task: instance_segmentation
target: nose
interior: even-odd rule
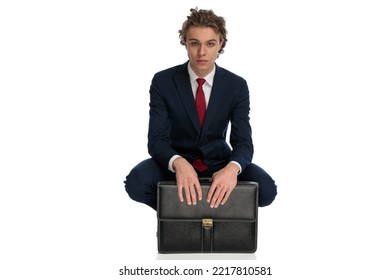
[[[199,54],[200,56],[204,56],[206,53],[206,46],[202,44],[201,44],[199,48]]]

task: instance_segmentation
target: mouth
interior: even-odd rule
[[[199,64],[206,64],[207,62],[207,60],[197,60],[195,61]]]

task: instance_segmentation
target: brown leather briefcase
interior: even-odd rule
[[[158,240],[158,249],[159,253],[254,253],[257,249],[258,205],[258,184],[254,182],[238,182],[225,205],[221,205],[217,208],[211,208],[205,198],[212,182],[202,180],[201,185],[204,198],[195,205],[188,205],[184,202],[179,202],[176,183],[172,181],[158,182],[157,210],[158,230],[157,234]]]

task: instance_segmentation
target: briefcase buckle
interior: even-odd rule
[[[202,224],[203,228],[208,229],[212,228],[213,226],[213,219],[202,219]]]

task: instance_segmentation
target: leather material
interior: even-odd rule
[[[239,182],[231,194],[226,204],[217,208],[210,208],[209,203],[207,203],[206,198],[211,183],[206,181],[201,181],[201,185],[204,198],[195,205],[188,205],[184,202],[179,202],[176,183],[172,181],[158,182],[157,212],[158,228],[158,252],[164,253],[254,253],[257,249],[258,205],[258,184],[254,182]],[[212,220],[211,226],[204,223],[205,219]]]
[[[203,238],[202,243],[203,247],[202,248],[202,252],[211,252],[213,247],[213,227],[209,228],[201,227],[203,228],[202,233],[203,231]]]

